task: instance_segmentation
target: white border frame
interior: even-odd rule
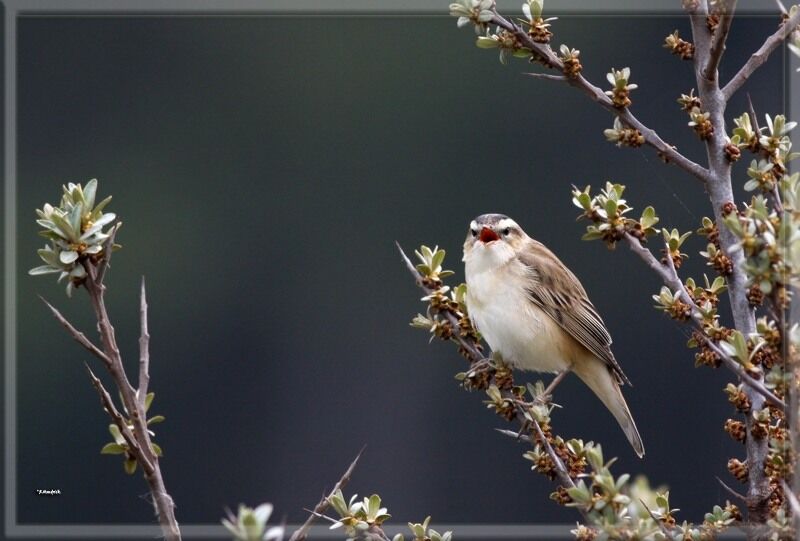
[[[447,16],[447,0],[432,2],[427,0],[115,0],[9,0],[4,3],[5,138],[4,225],[4,397],[5,449],[4,474],[4,532],[6,538],[44,538],[67,539],[113,538],[117,539],[160,538],[161,533],[158,525],[122,524],[47,524],[17,524],[16,434],[17,428],[17,346],[16,304],[17,298],[16,230],[17,222],[16,194],[17,74],[16,58],[17,20],[19,16],[180,16],[261,15],[388,16],[396,14]],[[572,524],[438,524],[438,530],[453,530],[458,539],[571,539]],[[590,0],[559,0],[556,11],[560,14],[605,15],[632,14],[647,16],[680,14],[677,0],[603,0],[603,5],[596,5]],[[220,524],[182,524],[183,539],[204,539],[223,538],[227,535]],[[785,71],[786,105],[788,117],[793,118],[792,112],[800,110],[800,93],[792,92],[791,77],[800,64],[796,57],[790,54]],[[737,11],[748,14],[767,14],[777,12],[774,3],[754,0],[741,0]],[[311,538],[342,538],[341,530],[331,531],[325,526],[314,526]],[[512,13],[522,1],[498,0],[500,12]],[[744,539],[743,534],[730,532],[719,537],[726,539]],[[404,529],[396,526],[386,530],[391,535]],[[300,525],[287,525],[290,532]]]

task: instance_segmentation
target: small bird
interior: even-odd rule
[[[502,214],[484,214],[472,220],[464,245],[463,259],[467,286],[466,303],[470,317],[494,353],[511,366],[525,370],[559,373],[571,370],[594,392],[615,418],[638,456],[644,456],[643,443],[620,388],[623,383],[630,383],[609,348],[613,340],[579,280],[547,247],[527,235],[514,220]]]

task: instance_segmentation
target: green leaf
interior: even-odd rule
[[[117,425],[115,424],[109,424],[109,431],[116,443],[122,445],[126,443],[125,439],[122,435]]]
[[[78,259],[79,255],[76,251],[71,250],[62,251],[59,255],[59,259],[63,264],[68,265],[74,262]]]
[[[135,473],[137,465],[137,463],[135,459],[128,459],[124,461],[124,469],[127,474],[131,475]]]
[[[78,235],[71,225],[67,220],[55,213],[51,214],[51,219],[57,227],[62,237],[68,240],[77,240]]]
[[[603,235],[602,232],[597,229],[591,229],[586,232],[581,238],[583,240],[588,241],[600,239]]]
[[[368,503],[368,514],[374,514],[380,509],[381,499],[379,495],[374,494],[369,497]]]
[[[658,223],[659,219],[656,215],[654,207],[649,206],[644,209],[641,217],[640,222],[643,228],[646,229],[652,227],[657,223]]]
[[[93,209],[96,194],[98,183],[97,179],[91,179],[86,185],[83,189],[83,195],[85,203],[87,209]]]
[[[431,265],[434,270],[440,267],[442,264],[446,255],[445,250],[438,250],[433,256]]]
[[[157,415],[147,420],[147,424],[149,425],[163,422],[166,418],[162,415]]]
[[[158,457],[159,457],[163,456],[163,452],[161,448],[158,444],[151,442],[151,448],[154,454]]]
[[[609,218],[610,218],[616,215],[618,208],[617,202],[610,198],[606,201],[605,208],[606,212]]]
[[[61,269],[53,267],[49,265],[42,265],[44,266],[39,266],[29,270],[28,274],[32,276],[48,274],[60,272]]]
[[[117,443],[107,443],[101,450],[101,454],[117,455],[125,453],[125,448]]]
[[[154,399],[155,394],[154,392],[150,392],[146,395],[144,404],[145,408],[145,411],[148,411]]]
[[[498,41],[489,37],[481,36],[477,38],[476,43],[477,47],[485,49],[496,48],[500,46]]]
[[[67,216],[67,220],[71,226],[74,233],[73,240],[80,234],[81,228],[82,210],[83,208],[81,204],[77,204],[72,208]]]
[[[93,222],[102,214],[102,211],[108,203],[112,200],[112,196],[108,196],[108,197],[101,201],[92,211],[90,218]]]
[[[56,252],[48,247],[49,248],[41,249],[37,250],[37,254],[39,255],[42,260],[49,264],[54,266],[58,266],[58,257]]]

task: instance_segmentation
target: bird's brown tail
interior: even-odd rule
[[[605,363],[598,359],[593,357],[582,362],[573,364],[572,370],[598,397],[612,414],[618,422],[637,455],[641,458],[645,453],[641,437],[617,381]]]

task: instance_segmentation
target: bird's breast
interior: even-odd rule
[[[500,354],[505,361],[521,369],[549,372],[561,371],[569,366],[572,361],[570,337],[546,314],[528,299],[525,284],[525,277],[509,269],[504,269],[472,273],[467,265],[467,306],[470,316],[492,351]]]

